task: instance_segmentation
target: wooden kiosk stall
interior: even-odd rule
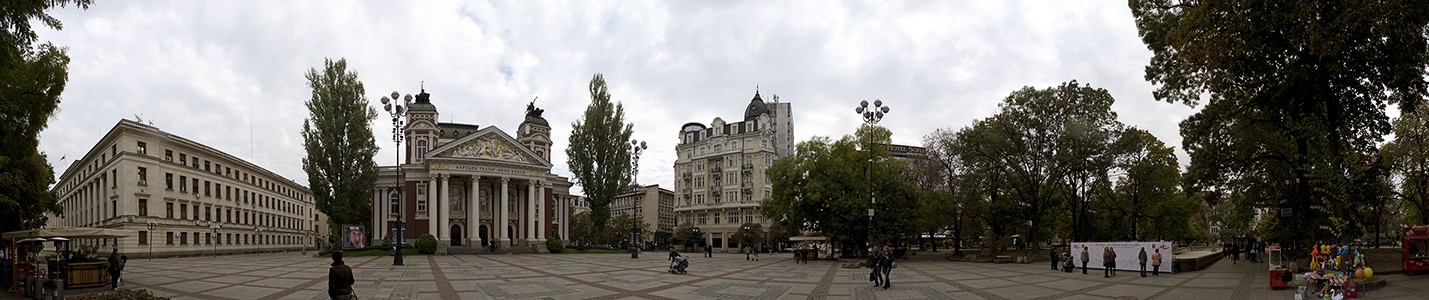
[[[817,233],[790,237],[789,241],[797,244],[794,250],[796,257],[805,257],[816,260],[821,257],[833,258],[832,247],[829,243],[829,237]]]
[[[69,249],[74,241],[98,239],[117,239],[131,236],[128,230],[96,228],[44,228],[29,230],[0,233],[0,238],[10,240],[12,247],[18,246],[17,240],[32,239],[43,239],[54,242],[54,250],[50,251],[52,255],[43,256],[26,251],[28,255],[13,255],[8,258],[11,266],[26,265],[35,266],[31,268],[14,268],[14,272],[7,274],[17,284],[21,278],[34,278],[45,277],[47,274],[41,274],[41,270],[48,270],[49,277],[64,279],[65,289],[103,286],[109,283],[110,277],[107,271],[109,264],[105,259],[108,251],[99,250],[100,253],[87,253],[95,256],[78,255]],[[22,250],[10,250],[16,254]],[[46,267],[38,267],[42,262]]]

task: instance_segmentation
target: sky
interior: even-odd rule
[[[571,127],[590,102],[588,84],[593,74],[603,73],[613,100],[623,104],[636,139],[650,144],[639,164],[639,182],[671,187],[679,127],[686,122],[711,123],[713,119],[739,120],[757,89],[765,100],[775,95],[792,106],[796,141],[852,134],[863,120],[854,111],[860,100],[882,100],[891,111],[879,124],[892,130],[894,144],[921,145],[923,136],[939,129],[957,130],[994,114],[1003,98],[1021,87],[1049,88],[1072,79],[1111,92],[1120,122],[1148,130],[1176,150],[1182,166],[1189,164],[1176,126],[1196,109],[1154,100],[1153,85],[1142,78],[1151,54],[1141,42],[1126,2],[1122,1],[397,1],[99,1],[85,11],[70,6],[49,11],[65,25],[61,31],[38,27],[39,39],[69,48],[69,80],[60,105],[39,141],[58,177],[121,119],[141,118],[165,131],[211,146],[305,185],[301,129],[311,91],[303,75],[310,69],[322,68],[325,59],[345,58],[363,83],[372,106],[382,115],[372,124],[380,150],[375,158],[380,166],[395,161],[389,121],[377,102],[384,94],[417,94],[424,85],[443,122],[494,125],[511,134],[523,119],[525,105],[535,97],[552,127],[554,173],[571,178],[565,153]]]

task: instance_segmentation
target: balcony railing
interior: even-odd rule
[[[753,169],[753,164],[747,163],[745,164],[743,164],[741,168],[743,170],[749,170]]]

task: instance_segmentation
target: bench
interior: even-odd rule
[[[1011,256],[1003,255],[999,255],[994,257],[994,263],[1000,264],[1009,262],[1013,259],[1012,258]]]

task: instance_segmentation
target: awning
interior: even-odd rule
[[[6,232],[0,235],[5,239],[41,238],[62,237],[73,239],[100,238],[122,238],[132,236],[132,231],[128,230],[97,228],[42,228],[30,230]]]

